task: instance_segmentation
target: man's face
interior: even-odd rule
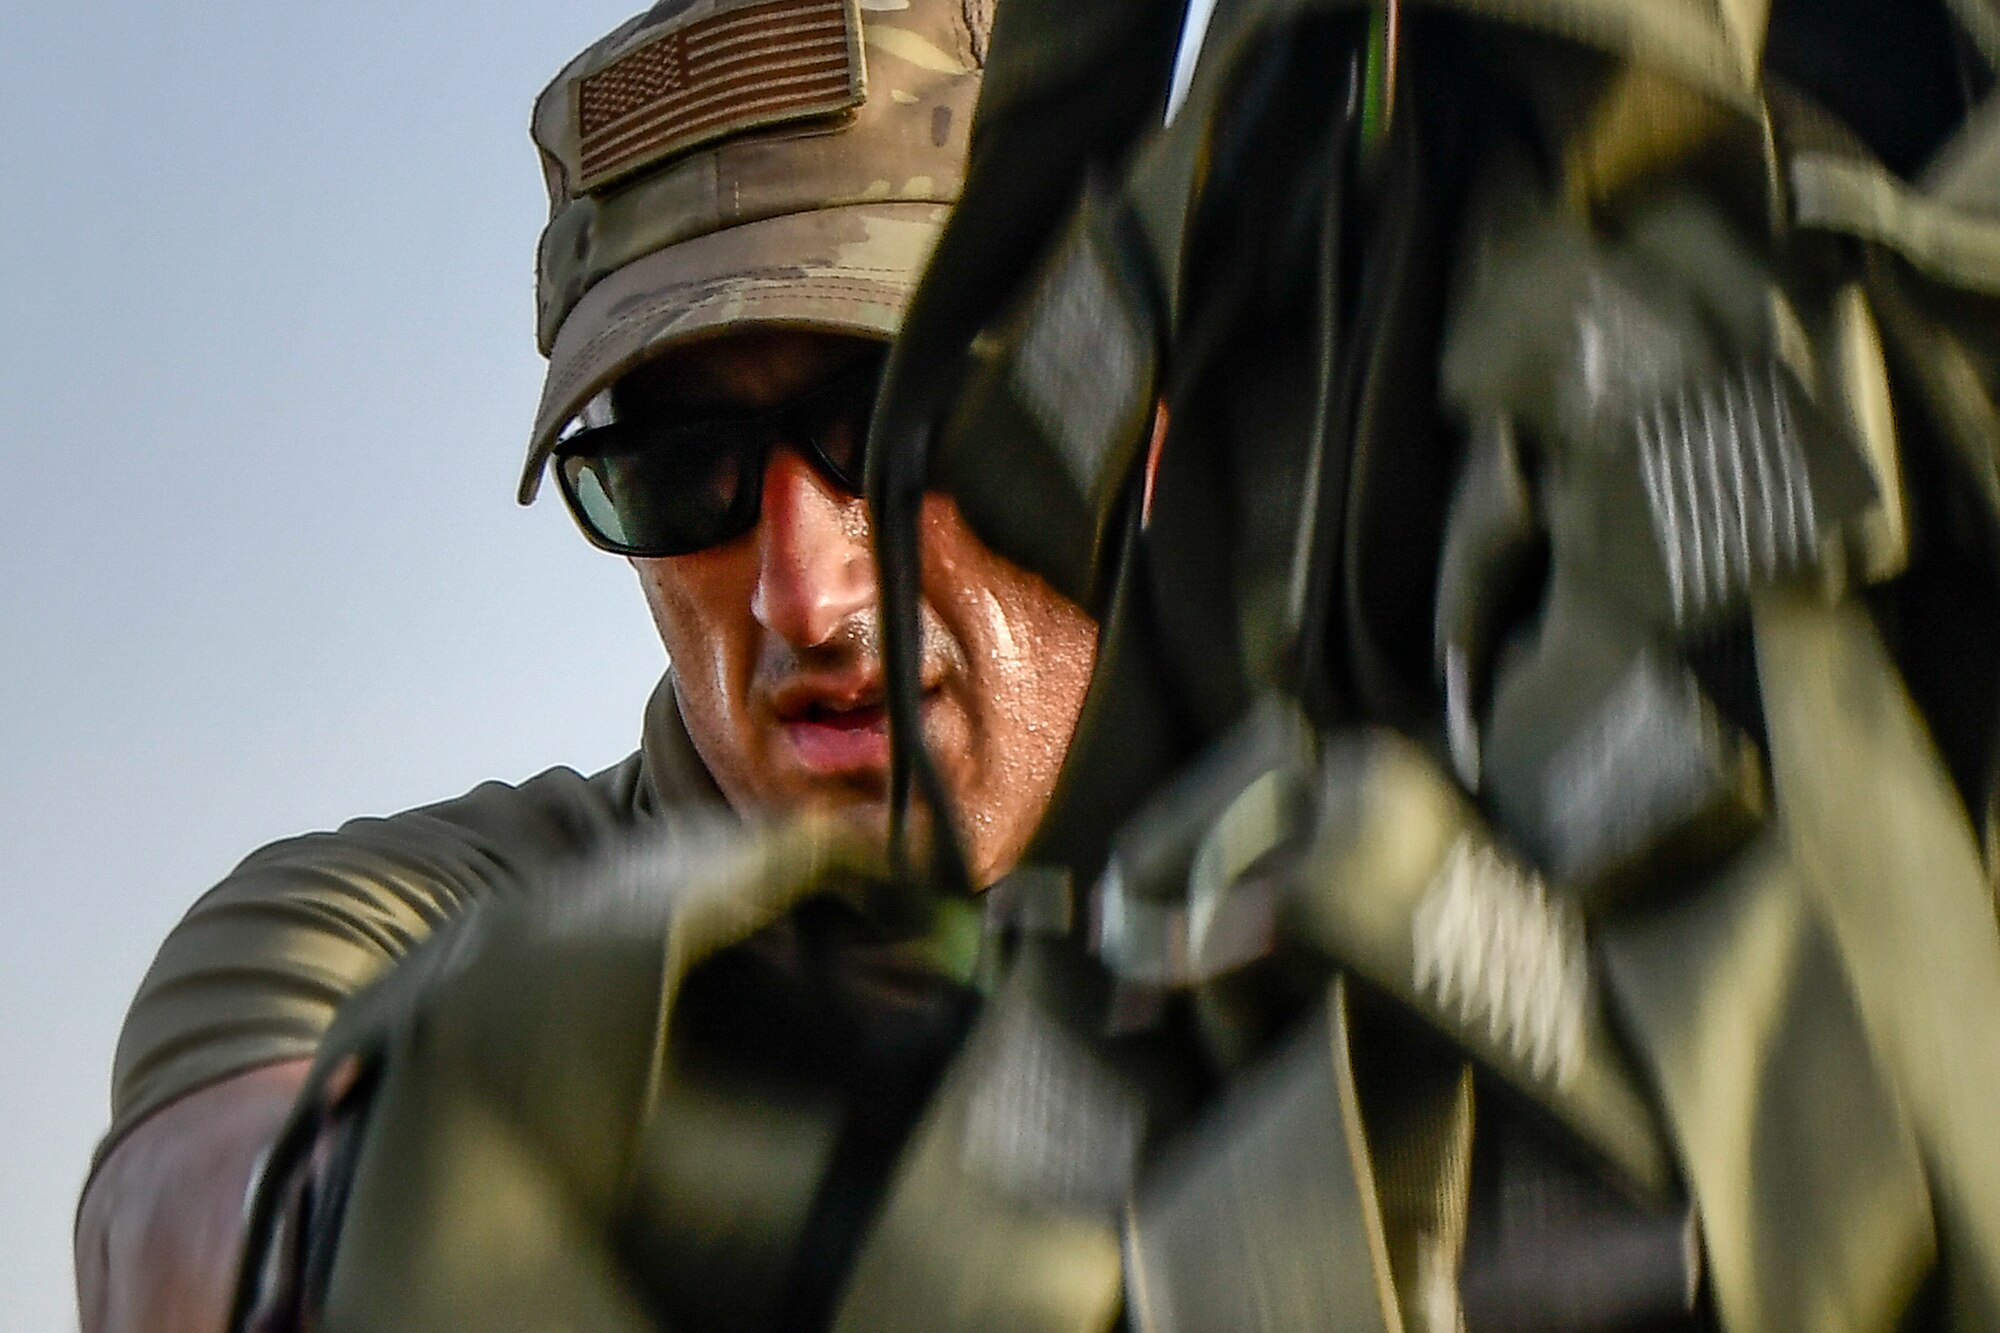
[[[778,447],[765,464],[761,515],[754,530],[694,555],[633,560],[674,670],[683,715],[693,741],[727,798],[739,810],[815,808],[847,813],[873,830],[885,829],[889,757],[870,521],[863,499],[846,494],[793,449]],[[956,806],[976,882],[988,884],[1016,861],[1045,808],[1075,723],[1094,661],[1096,625],[1082,609],[978,541],[948,497],[928,495],[921,514],[923,711],[926,737]],[[865,339],[789,331],[739,333],[677,350],[626,378],[617,392],[621,415],[770,408],[796,398],[878,348]]]

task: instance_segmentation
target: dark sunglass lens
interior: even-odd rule
[[[717,435],[687,436],[650,442],[624,428],[611,427],[621,438],[607,441],[603,452],[576,448],[559,461],[564,488],[585,527],[605,545],[630,554],[664,555],[689,553],[727,540],[740,530],[752,480],[747,473],[742,451]]]
[[[563,491],[580,523],[591,537],[601,544],[622,550],[634,545],[629,525],[613,494],[614,481],[609,475],[603,459],[592,456],[572,455],[557,459],[557,469]]]
[[[873,358],[864,366],[842,377],[814,406],[813,418],[808,427],[820,455],[844,486],[857,495],[862,492],[865,476],[865,451],[875,396],[880,384],[881,360]]]
[[[866,404],[855,404],[848,410],[832,414],[817,426],[815,441],[823,458],[846,488],[859,495],[864,482],[863,457],[867,431]]]

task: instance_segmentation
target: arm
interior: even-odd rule
[[[612,830],[654,817],[650,783],[637,758],[590,779],[558,769],[516,787],[488,784],[453,802],[277,844],[255,854],[200,900],[164,943],[127,1016],[114,1071],[113,1125],[84,1194],[74,1238],[83,1333],[219,1331],[235,1277],[245,1194],[254,1167],[287,1115],[319,1041],[342,1002],[389,969],[432,932],[483,898],[527,891]]]
[[[134,1127],[99,1166],[83,1197],[74,1240],[82,1333],[216,1333],[227,1316],[240,1251],[244,1199],[259,1158],[279,1129],[307,1072],[309,1061],[287,1060],[242,1072],[173,1100]]]

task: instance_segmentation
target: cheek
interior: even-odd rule
[[[755,761],[748,751],[755,738],[744,711],[757,642],[756,627],[749,610],[755,563],[729,547],[693,555],[632,562],[673,670],[684,719],[692,740],[732,803],[755,798]]]
[[[938,737],[951,752],[941,757],[951,771],[972,854],[988,876],[1004,873],[1038,823],[1059,773],[1094,665],[1098,627],[1086,613],[1039,578],[1002,559],[976,539],[948,500],[933,496],[926,501],[924,578],[928,602],[965,652],[962,688],[956,691],[961,735]]]

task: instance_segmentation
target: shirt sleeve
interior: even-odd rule
[[[272,1062],[311,1056],[341,1003],[479,900],[528,888],[612,833],[654,817],[656,803],[640,754],[590,778],[560,767],[517,785],[488,783],[457,799],[388,817],[354,820],[337,830],[280,841],[253,854],[197,902],[167,938],[137,991],[120,1034],[112,1079],[112,1125],[97,1153],[98,1162],[133,1126],[170,1101],[221,1078]]]

